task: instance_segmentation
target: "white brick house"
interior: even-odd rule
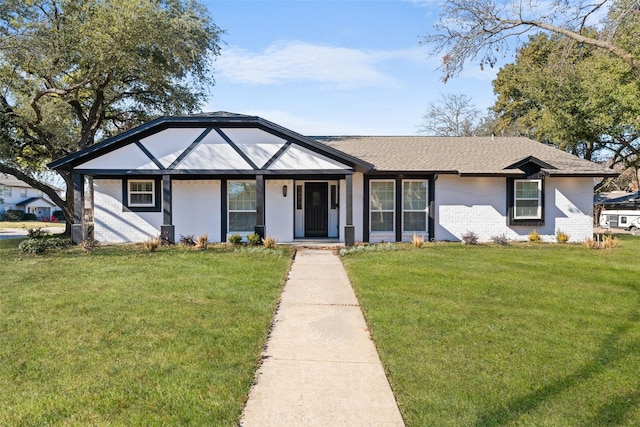
[[[10,175],[0,173],[0,218],[9,210],[19,210],[36,215],[37,218],[48,220],[54,212],[60,210],[51,200],[47,195],[24,182]],[[61,193],[62,189],[57,191]]]
[[[483,241],[500,234],[523,241],[534,227],[545,240],[552,240],[559,228],[577,242],[592,234],[592,198],[594,178],[615,175],[611,170],[525,138],[348,137],[306,137],[258,117],[221,112],[187,116],[163,117],[49,164],[51,168],[71,170],[74,174],[76,206],[74,241],[85,238],[85,227],[81,222],[85,177],[92,176],[95,239],[105,242],[141,241],[161,235],[175,241],[182,235],[208,234],[211,241],[226,241],[230,235],[256,233],[277,238],[279,242],[294,242],[301,239],[329,239],[350,245],[357,241],[409,241],[415,232],[431,240],[460,240],[463,233],[473,230]]]

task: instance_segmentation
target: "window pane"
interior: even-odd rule
[[[153,182],[149,181],[145,182],[130,182],[130,188],[131,192],[152,192],[153,190]]]
[[[255,210],[257,201],[256,192],[256,186],[255,182],[232,182],[234,181],[228,183],[229,199],[229,210]]]
[[[535,218],[539,217],[538,208],[538,200],[520,200],[516,202],[516,217],[531,217]]]
[[[520,199],[521,198],[538,198],[538,181],[533,181],[531,182],[516,182],[516,198]]]
[[[256,223],[256,212],[229,212],[229,231],[234,232],[239,232],[254,231]]]
[[[404,207],[405,210],[426,210],[427,204],[427,181],[409,181],[404,183],[403,195]]]
[[[372,211],[387,210],[394,210],[394,190],[395,182],[371,182],[371,199],[370,203]]]
[[[404,212],[404,231],[426,231],[426,212]]]
[[[371,231],[393,231],[393,212],[371,212]]]
[[[149,205],[153,204],[153,195],[151,194],[135,194],[135,193],[130,195],[130,203],[136,205]]]

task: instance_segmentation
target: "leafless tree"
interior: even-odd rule
[[[481,121],[480,110],[476,107],[471,98],[464,94],[460,93],[456,94],[441,94],[437,101],[430,103],[426,113],[423,115],[423,122],[419,127],[419,131],[433,136],[474,136],[477,125]]]
[[[541,2],[534,0],[450,0],[443,3],[439,21],[435,26],[436,32],[423,37],[422,44],[432,47],[432,54],[443,54],[441,67],[444,82],[455,76],[462,70],[464,63],[470,60],[479,60],[481,66],[494,66],[501,55],[509,51],[511,45],[509,40],[538,31],[546,31],[562,35],[577,42],[597,47],[623,59],[640,78],[640,59],[637,55],[637,39],[629,45],[629,30],[637,36],[640,19],[640,0],[598,0],[594,1],[580,0],[576,1],[558,0],[551,2]],[[603,30],[594,33],[585,31],[588,26],[599,25]],[[627,37],[618,37],[621,32],[627,33]]]

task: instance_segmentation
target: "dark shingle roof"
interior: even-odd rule
[[[542,169],[550,175],[581,176],[604,176],[617,175],[613,170],[554,148],[523,137],[436,137],[414,136],[326,136],[314,138],[323,143],[375,165],[377,171],[393,171],[455,173],[463,175],[506,175],[523,173],[515,165],[522,161],[532,157],[550,166]]]

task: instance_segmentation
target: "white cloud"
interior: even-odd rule
[[[345,122],[341,122],[334,117],[330,118],[325,118],[314,115],[307,117],[286,111],[275,109],[269,110],[252,110],[244,113],[250,115],[254,115],[262,118],[299,133],[307,136],[311,135],[315,136],[330,135],[367,135],[373,133],[377,132],[369,126],[367,127],[356,124],[349,121]]]
[[[234,83],[246,83],[260,85],[295,82],[315,82],[341,88],[359,88],[367,86],[398,85],[399,83],[393,76],[378,69],[380,65],[387,61],[410,60],[414,61],[424,55],[414,49],[391,51],[373,51],[369,52],[350,48],[328,46],[295,41],[273,44],[261,52],[252,52],[236,47],[232,47],[223,51],[216,64],[216,74],[218,79],[225,79]]]

